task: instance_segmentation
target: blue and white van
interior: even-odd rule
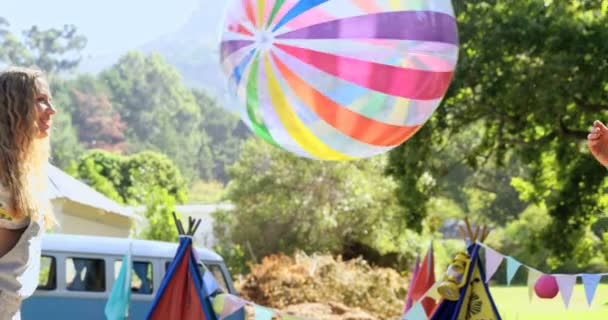
[[[170,263],[176,252],[178,244],[165,242],[105,237],[58,234],[45,234],[42,243],[41,270],[38,287],[33,296],[24,301],[22,308],[22,320],[47,319],[68,319],[105,320],[104,309],[115,279],[118,275],[124,254],[131,248],[133,265],[131,286],[132,290],[129,319],[144,319],[150,307]],[[232,280],[221,256],[211,250],[194,247],[200,260],[214,276],[219,284],[226,292],[236,294]]]

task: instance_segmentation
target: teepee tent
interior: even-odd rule
[[[463,279],[463,285],[459,290],[458,296],[457,300],[450,300],[446,298],[442,300],[429,318],[432,320],[501,320],[501,318],[485,281],[485,276],[480,258],[480,244],[474,243],[467,250],[470,257],[469,267]]]
[[[502,320],[486,283],[484,270],[480,255],[481,244],[487,237],[490,231],[485,227],[472,229],[467,219],[465,218],[466,229],[459,225],[462,237],[466,244],[466,251],[460,252],[456,255],[442,279],[436,282],[422,297],[434,297],[440,300],[437,305],[430,313],[419,300],[411,309],[403,314],[401,319],[412,320]]]
[[[192,320],[216,320],[206,288],[209,287],[204,283],[204,278],[198,266],[197,261],[192,245],[192,237],[201,221],[190,219],[189,224],[188,232],[185,232],[181,223],[174,214],[174,216],[180,237],[180,242],[175,257],[171,263],[156,295],[151,308],[146,318],[149,320],[171,319]]]

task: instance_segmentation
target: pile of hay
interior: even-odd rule
[[[285,311],[295,315],[322,320],[364,320],[397,318],[401,315],[407,290],[407,280],[393,269],[383,268],[372,268],[363,260],[351,260],[346,262],[331,256],[297,254],[293,257],[282,255],[269,256],[263,259],[262,263],[251,266],[251,272],[237,283],[237,289],[244,298],[257,304]]]

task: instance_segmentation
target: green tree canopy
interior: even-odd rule
[[[163,61],[159,55],[153,54],[146,57],[140,52],[130,52],[124,56],[112,67],[101,74],[101,79],[108,87],[111,101],[123,120],[127,125],[125,132],[131,152],[135,152],[148,149],[161,152],[173,159],[183,173],[190,179],[198,166],[201,145],[208,141],[204,132],[199,129],[202,118],[195,97],[189,89],[184,86],[179,75],[176,70]]]
[[[177,233],[173,225],[172,214],[175,210],[175,205],[186,202],[186,185],[179,170],[170,159],[163,155],[149,151],[145,151],[128,156],[124,156],[101,150],[88,150],[71,169],[70,173],[103,194],[120,203],[138,207],[145,206],[144,215],[147,221],[147,225],[140,235],[144,238],[165,241],[175,241]]]
[[[440,163],[428,160],[451,142],[451,136],[475,126],[482,125],[479,141],[460,150],[463,162],[473,169],[481,168],[487,159],[491,159],[496,167],[504,167],[511,163],[520,163],[525,169],[514,182],[527,200],[545,204],[552,219],[544,232],[544,242],[555,255],[564,257],[574,250],[575,244],[598,213],[602,202],[606,174],[605,169],[598,165],[586,150],[585,137],[593,120],[608,117],[608,2],[604,0],[575,1],[518,0],[498,1],[455,1],[461,43],[460,58],[454,82],[443,104],[433,118],[415,137],[392,153],[389,172],[399,180],[401,204],[414,221],[425,214],[426,202],[429,198],[428,187],[420,184],[420,177],[426,173],[438,181],[446,168]]]
[[[260,257],[279,252],[291,253],[299,249],[309,252],[329,251],[338,253],[350,242],[357,242],[373,248],[383,254],[396,251],[403,231],[395,213],[396,203],[393,194],[396,185],[392,179],[383,176],[385,158],[381,157],[357,162],[325,162],[299,158],[253,137],[245,143],[238,160],[229,171],[232,178],[228,190],[228,198],[236,207],[234,211],[216,213],[218,238],[225,243],[232,242],[244,248],[251,248],[255,256]]]
[[[241,122],[237,116],[222,108],[216,101],[200,90],[194,89],[193,93],[200,108],[203,119],[200,130],[206,133],[208,139],[208,144],[202,146],[209,150],[201,149],[201,160],[199,163],[199,169],[200,177],[209,180],[214,179],[226,183],[230,180],[226,169],[237,160],[240,150],[241,145],[246,138],[250,136],[249,129]],[[208,152],[209,159],[205,161],[203,157]]]
[[[23,37],[19,38],[8,30],[9,22],[0,16],[0,61],[9,64],[24,66],[36,66],[41,69],[50,74],[65,71],[70,71],[76,68],[81,60],[81,51],[86,46],[87,38],[77,33],[76,27],[72,25],[66,25],[61,29],[52,28],[48,29],[41,29],[34,25],[30,29],[23,32]]]

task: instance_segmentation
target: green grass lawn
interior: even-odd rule
[[[519,286],[508,287],[490,286],[491,294],[494,299],[501,316],[505,320],[608,320],[608,284],[600,284],[597,290],[596,295],[591,308],[588,307],[586,300],[583,286],[579,283],[574,289],[570,303],[570,307],[566,310],[560,293],[553,300],[542,300],[534,296],[532,302],[529,302],[527,287]]]

